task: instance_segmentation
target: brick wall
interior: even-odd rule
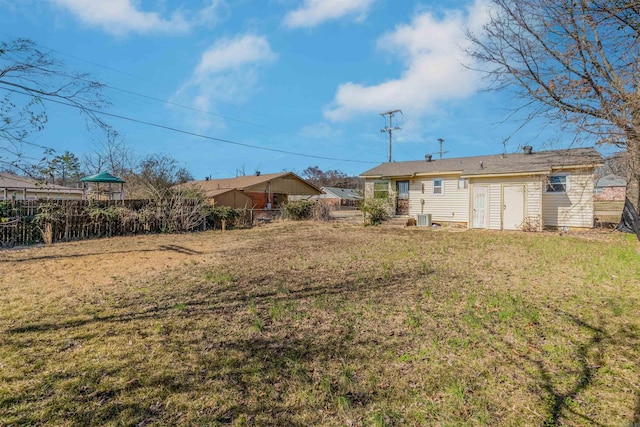
[[[625,201],[626,187],[602,187],[602,194],[594,194],[594,201]]]

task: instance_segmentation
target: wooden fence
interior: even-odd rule
[[[0,248],[18,245],[25,245],[44,242],[49,243],[122,235],[192,231],[219,228],[221,221],[198,200],[173,198],[159,202],[147,200],[103,201],[74,200],[46,201],[0,201]]]

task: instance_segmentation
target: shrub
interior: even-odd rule
[[[234,225],[236,220],[241,217],[242,210],[234,209],[230,207],[224,206],[214,206],[209,208],[209,211],[207,217],[208,221],[212,222],[215,228],[220,227],[218,228],[222,228],[222,221],[225,221],[225,227],[230,227]]]
[[[314,207],[313,216],[315,220],[320,221],[327,221],[332,219],[331,211],[331,207],[327,204],[323,203],[316,203]]]
[[[311,219],[314,215],[315,203],[310,201],[303,200],[289,202],[285,205],[283,211],[285,218],[295,220],[306,220]]]
[[[360,209],[364,214],[367,221],[372,225],[378,225],[392,217],[392,206],[387,199],[365,199],[365,201],[361,203]]]

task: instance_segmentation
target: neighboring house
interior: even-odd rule
[[[49,184],[29,178],[22,177],[9,173],[0,173],[0,200],[36,200],[40,199],[53,200],[79,200],[83,199],[83,189],[71,188],[53,184]]]
[[[333,187],[320,187],[323,194],[309,197],[308,200],[310,200],[326,204],[336,209],[343,207],[357,207],[359,202],[364,198],[355,189],[348,189]]]
[[[594,201],[620,201],[624,203],[626,191],[626,179],[616,175],[610,174],[601,177],[596,180],[594,188]]]
[[[205,192],[206,197],[211,198],[216,205],[227,206],[234,208],[261,209],[267,209],[278,208],[287,201],[290,195],[317,195],[322,194],[320,190],[295,174],[290,172],[269,174],[258,174],[250,176],[242,176],[234,178],[196,181],[181,184],[178,188],[197,188]]]
[[[581,148],[535,152],[528,145],[522,153],[433,160],[428,154],[423,161],[414,161],[385,163],[361,174],[365,181],[365,198],[391,198],[397,215],[417,216],[419,224],[429,220],[439,223],[458,223],[470,228],[515,230],[519,229],[540,230],[544,227],[592,228],[594,219],[593,189],[595,168],[604,164],[601,155],[593,148]]]

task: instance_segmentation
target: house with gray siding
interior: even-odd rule
[[[441,159],[435,160],[429,155],[425,156],[425,160],[384,163],[359,175],[365,179],[365,198],[388,198],[393,204],[396,215],[415,217],[419,225],[426,225],[425,221],[443,224],[458,224],[470,228],[508,230],[541,230],[545,228],[592,228],[594,221],[594,170],[603,164],[602,156],[593,148],[579,148],[543,151],[535,151],[527,145],[521,153]]]

